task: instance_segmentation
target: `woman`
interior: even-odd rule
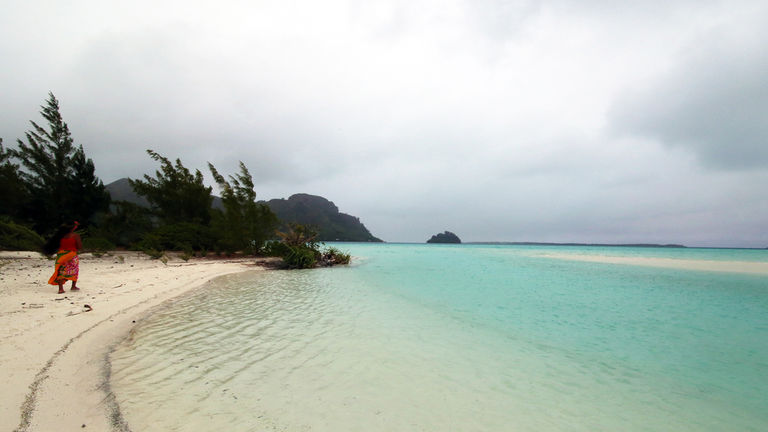
[[[53,237],[48,241],[44,247],[44,252],[49,255],[58,250],[56,254],[55,270],[48,283],[52,285],[58,285],[59,289],[58,293],[61,294],[65,292],[63,287],[64,283],[68,280],[72,281],[71,291],[79,291],[76,285],[79,272],[79,263],[78,252],[82,247],[82,242],[80,236],[75,231],[79,225],[76,221],[72,223],[66,223],[61,226]]]

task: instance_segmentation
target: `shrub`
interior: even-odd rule
[[[286,254],[290,252],[289,247],[285,243],[278,241],[273,240],[266,243],[264,248],[264,252],[267,256],[278,257],[282,257],[286,255]]]
[[[149,256],[152,259],[159,259],[164,256],[164,252],[152,248],[148,248],[146,249],[142,249],[142,252]]]
[[[105,238],[101,237],[88,237],[83,240],[83,250],[89,252],[96,254],[102,254],[111,250],[117,249],[116,247],[112,242]]]
[[[165,225],[158,228],[151,233],[144,235],[143,239],[134,246],[140,250],[150,249],[182,251],[197,251],[213,249],[216,245],[215,237],[209,227],[190,223],[176,223],[178,224]]]
[[[286,232],[277,232],[282,241],[271,241],[266,244],[265,251],[268,255],[281,257],[283,261],[283,268],[298,269],[310,268],[318,266],[331,266],[339,264],[346,264],[350,262],[351,256],[331,246],[322,252],[316,238],[318,233],[313,228],[300,225],[291,224]]]
[[[283,257],[284,266],[289,269],[305,269],[314,267],[317,261],[317,251],[314,250],[307,247],[297,246],[294,247],[288,246],[288,252]]]
[[[351,255],[340,250],[334,247],[328,247],[322,254],[322,265],[326,266],[341,265],[345,265],[350,263],[351,259]]]
[[[153,250],[157,251],[163,249],[163,247],[160,237],[151,233],[144,235],[141,241],[133,245],[131,249],[140,250],[145,252]]]
[[[44,243],[44,239],[34,231],[24,226],[8,221],[0,221],[0,249],[7,250],[40,251]]]

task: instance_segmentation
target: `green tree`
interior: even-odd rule
[[[351,263],[351,255],[333,247],[322,249],[318,240],[318,230],[313,227],[289,222],[283,230],[276,233],[282,240],[269,242],[267,249],[270,255],[281,257],[283,267],[289,269],[306,269],[321,266],[345,265]]]
[[[13,155],[12,151],[3,148],[2,140],[0,137],[0,198],[0,216],[5,216],[17,221],[21,215],[21,209],[28,200],[28,194],[24,183],[20,174],[18,165],[14,164],[11,159]]]
[[[49,97],[40,114],[48,122],[48,130],[31,120],[33,129],[26,133],[26,143],[18,138],[18,149],[12,152],[13,156],[20,161],[24,169],[20,172],[21,178],[30,194],[30,198],[24,210],[38,232],[48,233],[65,221],[76,220],[86,223],[96,212],[108,210],[109,196],[100,180],[94,175],[95,169],[92,160],[86,157],[82,145],[76,146],[67,125],[60,114],[59,102],[51,92]]]
[[[204,186],[202,173],[197,169],[193,175],[177,158],[174,164],[168,159],[151,150],[146,150],[151,158],[159,162],[161,166],[160,170],[155,172],[155,178],[144,174],[144,180],[130,180],[131,185],[136,193],[145,197],[149,202],[155,215],[165,224],[190,223],[208,226],[211,218],[212,188]]]
[[[91,236],[105,239],[117,246],[124,247],[130,247],[137,243],[142,239],[144,235],[150,232],[154,229],[150,215],[150,210],[136,204],[125,201],[113,201],[110,207],[111,212],[98,214],[96,217],[96,228],[90,231]]]
[[[221,189],[224,211],[217,219],[215,224],[221,246],[229,252],[241,250],[249,254],[255,254],[260,252],[265,242],[271,238],[277,225],[277,217],[265,203],[256,203],[256,195],[252,177],[244,163],[240,162],[240,173],[234,176],[229,175],[229,182],[221,175],[210,162],[208,165],[213,177]]]
[[[283,266],[290,269],[303,269],[315,267],[321,256],[317,239],[318,231],[313,227],[293,223],[289,223],[284,231],[276,232],[281,239],[281,243],[272,245],[273,253],[283,258]]]

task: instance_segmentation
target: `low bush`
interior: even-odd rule
[[[333,247],[330,247],[323,251],[322,254],[321,264],[325,266],[341,265],[345,265],[350,263],[351,259],[351,255],[343,252],[337,248]]]
[[[112,250],[116,250],[116,245],[107,239],[102,237],[88,237],[83,240],[83,250],[86,252],[90,252],[96,254],[102,254]]]
[[[320,266],[330,266],[342,264],[349,264],[351,258],[350,254],[344,253],[333,246],[321,251],[321,246],[316,240],[317,232],[313,228],[294,224],[288,227],[287,231],[277,233],[282,240],[267,242],[264,249],[267,255],[281,257],[283,261],[283,268],[292,269],[302,269]]]
[[[146,248],[148,249],[142,249],[142,252],[147,255],[152,259],[159,259],[164,256],[164,252],[156,249],[150,248]]]
[[[179,224],[165,225],[160,227],[150,233],[144,235],[141,241],[137,243],[134,247],[140,250],[152,249],[163,250],[183,251],[190,252],[215,249],[216,245],[216,240],[210,228],[205,226],[188,223],[177,223]]]
[[[303,269],[315,267],[318,260],[318,252],[307,247],[297,246],[294,247],[288,246],[288,253],[282,256],[285,267],[289,269]]]
[[[7,250],[40,251],[44,243],[44,239],[34,231],[24,226],[8,221],[0,221],[0,249]]]

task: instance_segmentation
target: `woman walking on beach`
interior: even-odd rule
[[[54,235],[44,246],[44,252],[49,255],[56,252],[55,270],[48,283],[52,285],[58,285],[59,289],[58,293],[61,294],[65,292],[63,287],[64,283],[68,280],[72,281],[71,291],[77,291],[80,289],[76,287],[79,271],[79,263],[78,252],[82,247],[82,242],[80,236],[75,231],[79,225],[77,221],[63,224]]]

